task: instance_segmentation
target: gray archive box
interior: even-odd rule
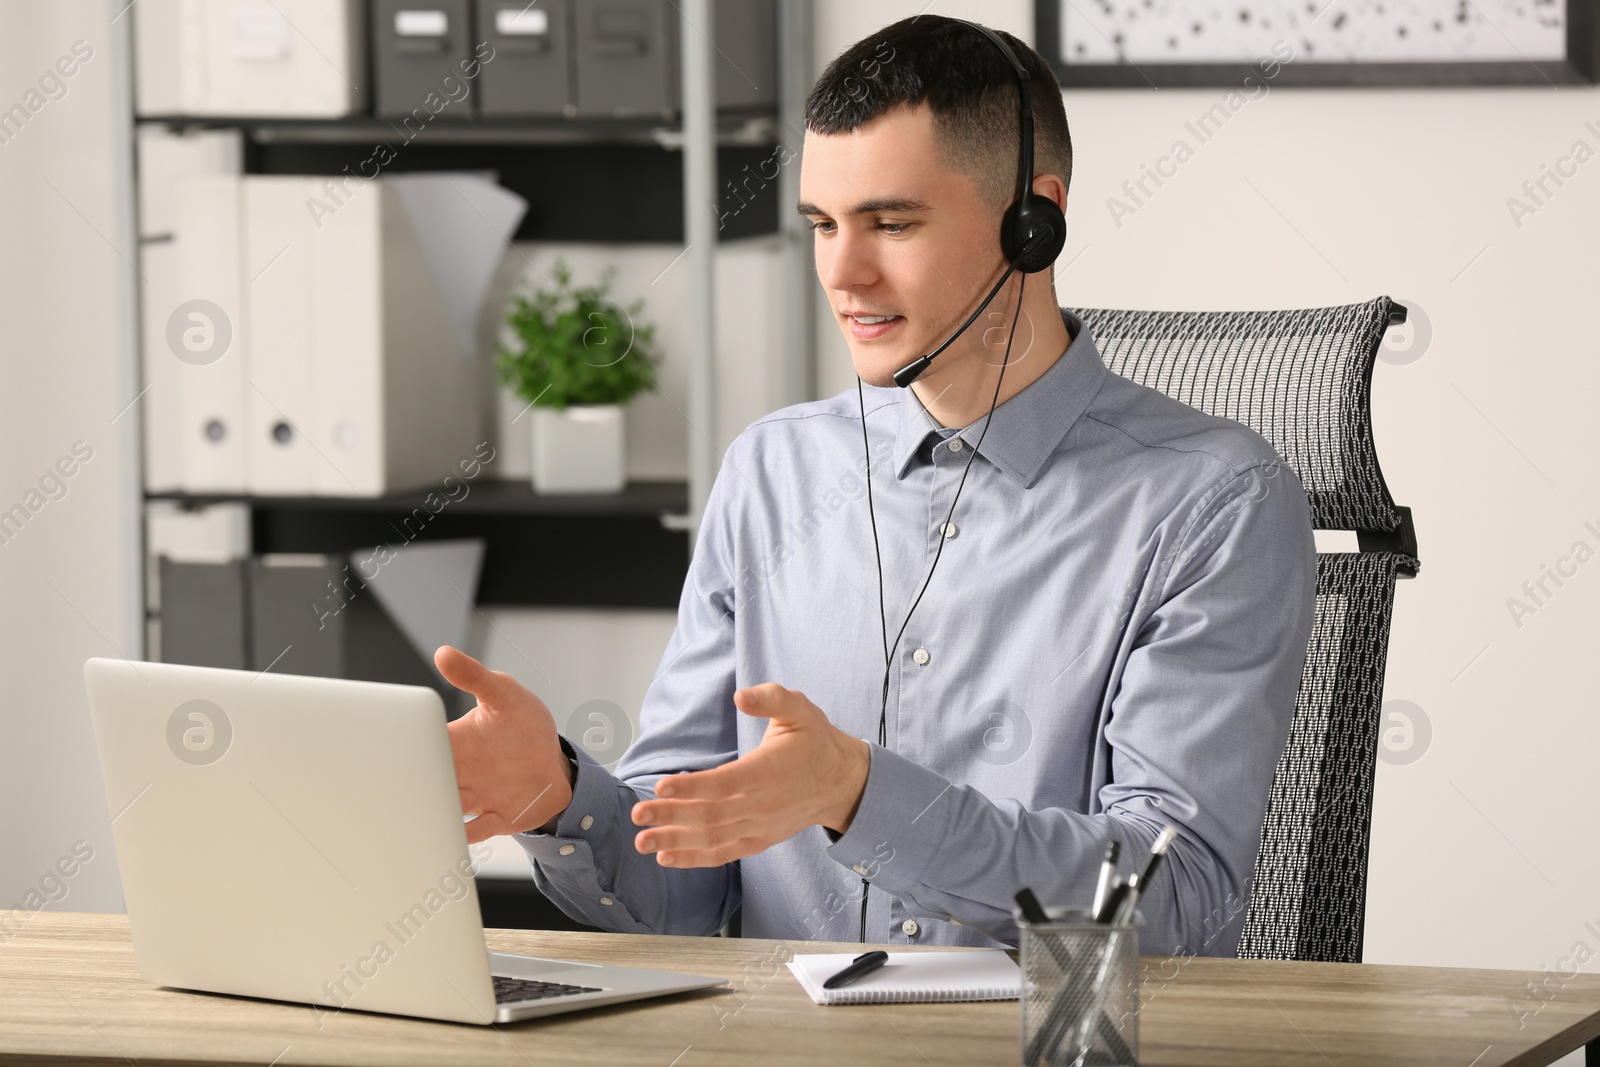
[[[476,37],[493,48],[492,59],[483,64],[478,79],[479,109],[485,117],[559,117],[574,113],[571,41],[572,0],[546,0],[532,7],[524,0],[476,0]]]
[[[371,37],[376,86],[375,112],[381,117],[402,118],[420,110],[418,121],[472,118],[477,96],[472,80],[464,77],[462,64],[472,55],[474,43],[470,0],[373,0]],[[431,93],[438,111],[426,106]]]
[[[472,701],[444,682],[414,648],[373,594],[341,557],[291,554],[257,556],[250,561],[249,639],[252,669],[272,672],[427,686],[439,692],[449,715],[456,716],[470,709]]]
[[[266,555],[223,563],[177,562],[163,556],[160,560],[160,654],[161,662],[428,686],[440,693],[448,713],[456,717],[470,709],[472,700],[445,683],[415,649],[369,589],[346,569],[343,557],[308,555]]]
[[[676,116],[680,106],[679,17],[677,6],[669,0],[578,0],[573,10],[573,52],[576,71],[576,113],[583,117]],[[715,90],[718,108],[768,107],[776,104],[776,0],[716,0],[712,38],[715,43]]]
[[[325,555],[259,556],[249,560],[251,599],[249,612],[251,659],[254,670],[272,669],[275,673],[329,677],[344,677],[346,618],[341,618],[343,602],[335,592],[343,575],[341,562]]]
[[[247,564],[242,560],[219,563],[177,562],[163,555],[159,561],[160,603],[160,656],[162,662],[244,670],[250,666],[246,622],[248,609]]]
[[[714,42],[715,86],[716,101],[719,108],[758,108],[775,107],[777,102],[777,14],[775,0],[714,0],[715,20]]]

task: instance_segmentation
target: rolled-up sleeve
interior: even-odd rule
[[[1162,554],[1128,625],[1126,652],[1110,685],[1102,739],[1109,771],[1090,812],[1058,807],[1028,810],[1014,800],[996,800],[874,745],[868,779],[855,817],[844,835],[829,835],[828,855],[929,917],[959,921],[1007,944],[1017,943],[1011,901],[1027,885],[1048,905],[1087,905],[1107,841],[1121,842],[1124,874],[1140,863],[1163,826],[1172,825],[1180,835],[1141,903],[1143,951],[1232,955],[1242,929],[1268,794],[1288,734],[1315,612],[1315,549],[1304,488],[1286,465],[1266,462],[1227,475],[1200,497]]]

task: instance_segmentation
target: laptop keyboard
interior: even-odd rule
[[[602,991],[597,987],[589,987],[553,982],[530,980],[498,975],[492,975],[496,1001],[498,1004],[515,1003],[546,999],[583,993]]]

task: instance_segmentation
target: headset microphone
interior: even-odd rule
[[[892,377],[898,387],[907,388],[925,371],[935,357],[941,354],[968,329],[981,313],[991,304],[1011,275],[1019,269],[1018,264],[1022,258],[1039,249],[1045,247],[1047,242],[1054,239],[1054,234],[1047,230],[1035,235],[1024,247],[1018,261],[1013,261],[984,299],[968,317],[947,339],[931,352],[893,372]]]

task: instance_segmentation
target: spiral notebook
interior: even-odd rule
[[[884,966],[849,985],[829,991],[822,987],[825,980],[852,962],[856,954],[798,954],[787,966],[816,1004],[940,1002],[1018,999],[1020,992],[1020,970],[1003,950],[979,950],[912,952],[890,952]]]

